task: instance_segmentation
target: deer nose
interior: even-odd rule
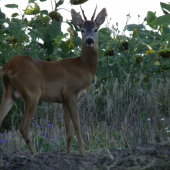
[[[94,44],[94,40],[91,38],[87,38],[86,40],[86,44],[89,45]]]

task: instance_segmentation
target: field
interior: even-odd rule
[[[20,134],[17,128],[20,126],[14,126],[16,117],[22,117],[23,112],[22,108],[18,116],[13,113],[13,119],[11,119],[12,129],[7,132],[5,129],[0,135],[0,146],[1,150],[0,161],[1,169],[72,169],[101,169],[125,169],[122,167],[127,167],[127,169],[167,169],[170,165],[169,159],[170,155],[169,130],[169,116],[164,113],[168,113],[169,107],[168,99],[169,93],[169,78],[165,81],[160,78],[156,78],[150,81],[151,90],[148,92],[142,89],[139,82],[134,88],[128,78],[123,82],[119,83],[115,80],[112,93],[110,93],[103,88],[95,89],[96,81],[92,84],[91,89],[87,96],[82,99],[79,103],[79,108],[81,125],[81,129],[85,144],[89,157],[80,157],[78,145],[75,136],[72,145],[72,154],[70,157],[66,156],[66,144],[63,114],[61,106],[62,105],[43,102],[39,104],[32,122],[32,125],[30,130],[35,146],[39,153],[35,158],[32,158],[30,152],[27,148],[25,143]],[[9,122],[4,121],[3,126],[7,126]]]
[[[30,129],[30,133],[38,155],[32,158],[31,154],[19,132],[19,128],[24,114],[24,105],[21,99],[16,103],[4,120],[0,129],[0,169],[6,170],[21,169],[59,169],[63,170],[68,169],[96,169],[137,170],[169,170],[170,164],[170,76],[170,32],[169,19],[170,5],[162,2],[160,4],[164,14],[158,18],[154,12],[148,10],[147,17],[143,19],[142,23],[134,24],[127,24],[131,17],[129,13],[127,16],[127,21],[123,30],[120,30],[118,21],[115,25],[110,23],[109,17],[106,17],[107,25],[98,31],[99,59],[98,71],[92,82],[90,90],[86,96],[79,101],[78,106],[79,110],[81,131],[88,157],[81,157],[75,134],[72,143],[72,152],[71,156],[66,156],[66,147],[65,128],[62,108],[60,104],[50,103],[39,101],[36,112],[33,118]],[[6,7],[16,9],[16,13],[12,14],[12,19],[7,18],[5,14],[0,10],[0,67],[19,54],[23,54],[31,56],[38,59],[49,61],[58,61],[67,58],[78,57],[81,53],[81,39],[79,36],[80,29],[70,21],[64,21],[58,9],[65,1],[59,0],[56,4],[54,11],[41,10],[38,4],[33,0],[34,8],[29,0],[27,9],[23,10],[18,9],[18,4],[7,4]],[[66,33],[61,31],[61,22],[66,22],[69,28]],[[70,0],[71,5],[84,3],[86,1]],[[3,90],[2,80],[0,78],[0,99],[2,98]],[[29,22],[27,18],[28,14],[34,16]],[[137,17],[141,21],[140,16]]]

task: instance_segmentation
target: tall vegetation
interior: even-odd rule
[[[80,101],[79,105],[80,109],[81,125],[86,147],[89,151],[105,147],[112,148],[118,146],[126,148],[145,142],[160,142],[168,140],[170,129],[170,107],[169,100],[170,93],[169,89],[170,81],[169,77],[170,63],[170,22],[170,4],[160,3],[164,15],[157,18],[156,13],[149,11],[141,24],[128,24],[131,15],[127,15],[127,22],[121,33],[118,22],[110,27],[108,22],[108,26],[99,30],[99,66],[98,71],[88,95]],[[7,4],[6,8],[15,8],[20,12],[12,14],[12,19],[7,18],[4,13],[0,10],[0,66],[4,65],[8,61],[15,56],[19,54],[26,54],[39,59],[50,61],[55,61],[71,57],[76,57],[80,54],[81,48],[81,39],[78,35],[79,29],[70,21],[66,21],[68,25],[68,32],[64,34],[61,30],[61,25],[63,18],[59,12],[59,7],[63,5],[64,1],[60,0],[55,3],[55,9],[52,11],[41,10],[35,0],[30,0],[25,11],[21,14],[17,4]],[[35,145],[38,151],[51,151],[55,145],[65,149],[65,132],[61,107],[60,105],[42,102],[39,102],[38,108],[32,123],[33,135]],[[17,149],[25,150],[27,145],[19,138],[16,130],[22,118],[23,112],[23,106],[20,100],[14,107],[4,121],[1,129],[0,140],[0,145],[5,149],[9,149],[14,143]],[[69,0],[74,5],[84,3],[88,0]],[[75,139],[72,146],[76,151],[78,146]],[[2,98],[3,87],[0,81],[1,90],[0,93],[0,98]],[[27,15],[32,15],[32,19],[28,22]],[[40,0],[42,4],[44,0]]]

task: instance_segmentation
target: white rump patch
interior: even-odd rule
[[[21,96],[17,90],[15,90],[13,95],[15,95],[13,96],[17,99],[21,98]]]
[[[79,100],[86,95],[87,91],[86,93],[86,90],[83,90],[79,92],[77,97],[78,99]]]

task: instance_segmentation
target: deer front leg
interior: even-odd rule
[[[77,98],[72,96],[68,98],[67,98],[66,102],[70,116],[71,119],[74,127],[78,143],[80,151],[81,156],[82,155],[86,155],[86,151],[84,145],[83,139],[82,138],[80,130],[80,123],[78,110],[77,105]]]
[[[68,109],[66,104],[62,104],[63,109],[64,113],[65,126],[66,132],[67,146],[67,155],[70,155],[71,153],[71,147],[73,136],[73,127],[71,119],[69,113]]]

